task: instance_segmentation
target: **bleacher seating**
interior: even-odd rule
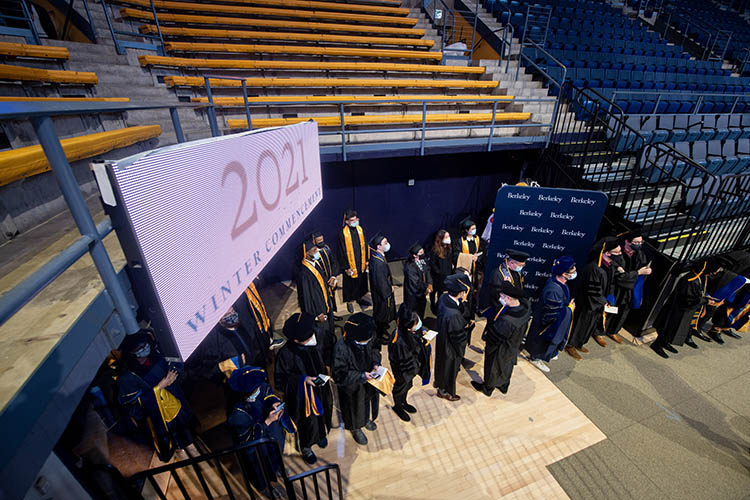
[[[64,60],[69,59],[69,52],[67,48],[38,45],[34,45],[6,42],[0,42],[0,57],[7,58],[24,58],[41,59]]]
[[[12,65],[0,64],[0,80],[13,81],[66,84],[91,85],[95,85],[98,81],[96,74],[92,72],[83,72],[59,70],[53,70],[25,67]]]

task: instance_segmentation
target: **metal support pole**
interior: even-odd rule
[[[118,55],[126,55],[126,51],[120,44],[113,27],[110,17],[106,2],[101,0],[101,4],[103,8],[107,24],[111,34],[116,51]]]
[[[245,108],[247,122],[248,130],[252,130],[251,114],[249,105],[248,100],[248,96],[247,91],[246,82],[243,78],[242,82],[242,90]]]
[[[489,134],[487,146],[487,152],[491,151],[494,134],[494,129],[496,118],[496,114],[498,101],[494,101],[493,103],[491,123],[489,131]]]
[[[346,142],[345,125],[344,108],[344,104],[340,103],[339,107],[340,117],[341,141],[342,153],[342,157],[343,161],[347,161]]]
[[[171,107],[173,108],[169,108],[170,114],[175,132],[177,141],[181,143],[185,142],[185,138],[183,132],[180,121],[177,108]]]
[[[25,1],[21,1],[22,11],[23,9],[24,14],[28,20],[34,41],[35,45],[41,45],[41,43],[39,35],[30,12],[27,6]]]
[[[658,94],[657,97],[654,108],[651,114],[654,115],[657,113],[657,109],[661,99],[661,94]]]
[[[693,114],[694,115],[699,113],[699,110],[703,100],[703,95],[700,95],[696,104],[695,108],[691,114]]]
[[[88,5],[88,0],[83,0],[83,3],[86,14],[90,25],[94,43],[97,43],[97,33],[93,20],[90,9]]]
[[[130,306],[126,292],[122,287],[98,232],[68,161],[52,125],[52,119],[48,116],[32,118],[33,125],[41,146],[56,177],[66,202],[81,234],[92,238],[93,242],[90,247],[90,254],[108,293],[121,319],[128,334],[137,332],[139,328],[135,315]]]
[[[426,124],[426,105],[427,105],[426,101],[423,101],[422,108],[422,127],[421,131],[420,152],[420,156],[424,156],[424,150],[425,138],[426,130],[425,132]]]
[[[151,9],[159,38],[160,42],[160,47],[158,51],[158,55],[165,56],[166,54],[165,49],[164,42],[157,15],[153,0],[150,0]]]
[[[735,108],[739,99],[739,96],[736,96],[733,103],[732,107],[730,111],[730,114],[734,113]]]
[[[215,108],[210,85],[209,77],[205,75],[204,79],[207,95],[209,103],[208,113],[209,117],[209,123],[212,135],[212,137],[217,137],[220,135],[216,116]]]
[[[60,38],[61,40],[65,40],[65,38],[73,11],[73,7],[75,0],[70,0],[68,4],[68,8],[62,31]]]

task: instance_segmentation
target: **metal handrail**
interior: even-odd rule
[[[436,14],[439,1],[443,8],[440,19],[441,31],[441,53],[445,52],[445,41],[447,30],[447,24],[446,19],[450,16],[452,20],[451,35],[455,44],[456,24],[456,13],[459,13],[466,20],[465,14],[474,14],[472,33],[472,37],[471,44],[467,43],[467,48],[460,51],[466,53],[463,57],[469,60],[473,59],[474,42],[476,39],[476,26],[478,14],[473,13],[469,10],[464,11],[447,5],[444,0],[422,0],[422,7],[428,15],[432,23],[437,23]],[[449,52],[458,52],[458,49],[448,49]],[[447,59],[443,56],[443,63]],[[476,0],[478,6],[478,0]]]
[[[308,495],[304,480],[309,477],[312,477],[314,490],[316,494],[316,498],[320,498],[320,493],[317,478],[319,474],[324,473],[326,477],[326,482],[329,500],[333,500],[333,490],[331,486],[330,475],[330,471],[335,470],[338,488],[338,496],[339,500],[343,500],[344,496],[343,492],[343,488],[340,471],[338,464],[327,464],[316,468],[288,477],[285,483],[288,498],[293,500],[297,498],[296,492],[294,489],[294,483],[298,481],[301,485],[303,499],[308,500]]]
[[[60,37],[61,40],[65,40],[67,33],[71,20],[74,10],[73,5],[74,7],[75,0],[69,0],[68,7],[61,36]],[[89,24],[91,28],[91,33],[93,38],[92,42],[97,43],[96,35],[96,31],[91,14],[88,4],[88,0],[83,0],[84,9],[88,18]]]
[[[123,55],[127,54],[126,47],[144,50],[155,50],[158,55],[165,55],[166,53],[163,36],[158,18],[154,1],[150,0],[150,8],[157,31],[157,35],[146,34],[135,31],[122,31],[114,29],[113,25],[107,4],[119,1],[117,0],[101,0],[101,4],[103,8],[107,24],[113,40],[116,51],[119,55]],[[121,40],[116,36],[119,35],[141,38],[158,41],[156,45],[144,43]],[[112,8],[110,4],[109,9]]]
[[[642,96],[655,95],[656,99],[653,110],[649,113],[633,113],[634,116],[643,114],[648,115],[656,115],[658,105],[662,100],[674,97],[688,97],[697,96],[698,98],[695,104],[695,108],[690,115],[702,114],[700,108],[706,97],[711,97],[734,98],[732,106],[726,114],[732,114],[736,108],[738,102],[743,101],[750,101],[750,96],[745,94],[731,93],[721,93],[688,91],[670,91],[670,93],[656,91],[633,89],[635,90],[622,89],[618,90],[614,89],[612,93],[612,100],[616,99],[617,95],[629,95]]]
[[[32,43],[38,45],[42,44],[41,43],[40,37],[35,25],[34,20],[25,0],[16,0],[19,5],[19,10],[22,16],[17,16],[10,14],[4,14],[0,13],[0,20],[24,21],[28,26],[28,28],[18,28],[10,26],[0,26],[0,34],[14,36],[23,36],[27,43]]]

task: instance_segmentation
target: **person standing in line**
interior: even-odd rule
[[[467,318],[470,322],[468,327],[467,336],[467,343],[471,345],[471,334],[475,326],[474,319],[477,306],[477,290],[480,285],[480,271],[484,265],[484,254],[483,256],[484,245],[477,234],[477,228],[475,223],[471,220],[467,218],[462,221],[460,225],[461,237],[453,243],[454,247],[454,265],[458,267],[458,258],[459,254],[466,254],[471,255],[472,260],[470,269],[468,269],[473,285],[472,289],[466,296],[465,301],[467,310],[469,314]]]
[[[446,230],[442,229],[436,233],[435,238],[429,257],[430,271],[433,285],[433,289],[430,294],[430,303],[433,314],[437,315],[437,300],[445,290],[444,281],[446,277],[454,273],[454,265],[453,250],[451,236]]]
[[[384,236],[378,234],[369,241],[372,249],[368,271],[373,302],[373,318],[376,324],[377,335],[375,343],[386,344],[390,336],[390,324],[396,317],[395,299],[391,272],[385,255],[390,249],[390,244]]]
[[[388,345],[388,353],[390,365],[395,379],[393,387],[394,411],[400,419],[408,422],[412,418],[408,415],[418,412],[416,408],[407,402],[407,395],[413,384],[414,377],[418,375],[425,381],[429,382],[430,374],[430,348],[428,342],[423,339],[424,331],[421,320],[417,314],[410,309],[403,303],[399,308],[397,326]]]
[[[409,257],[403,262],[404,286],[404,303],[421,318],[423,317],[426,309],[427,297],[432,291],[433,287],[432,280],[427,264],[424,258],[425,253],[422,245],[418,243],[414,243],[409,249]]]
[[[337,276],[341,271],[339,268],[337,259],[332,249],[325,243],[325,239],[323,235],[320,231],[314,231],[311,235],[312,242],[318,247],[321,257],[316,264],[328,286],[329,290],[329,302],[332,318],[335,322],[343,319],[336,315],[337,307],[335,295],[335,291],[337,286]],[[303,255],[306,249],[303,247]]]
[[[343,276],[343,299],[347,304],[347,309],[350,314],[354,312],[353,304],[355,300],[363,310],[371,304],[364,297],[368,291],[368,282],[366,274],[368,260],[370,256],[363,229],[359,224],[359,219],[355,210],[349,209],[344,214],[344,224],[339,236],[337,250],[337,260]]]
[[[268,314],[262,299],[257,289],[257,277],[246,289],[235,302],[233,307],[239,317],[239,323],[247,334],[247,341],[251,348],[252,356],[247,358],[247,364],[266,370],[272,362],[270,348],[273,335],[273,324]]]
[[[446,293],[440,297],[438,307],[435,369],[435,383],[438,397],[453,402],[460,400],[460,396],[456,395],[456,380],[465,354],[467,334],[466,329],[466,321],[461,310],[461,304],[464,299],[471,289],[469,278],[463,273],[457,273],[447,277],[445,281]]]

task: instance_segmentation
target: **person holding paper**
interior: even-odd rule
[[[409,255],[403,264],[404,284],[404,302],[408,308],[417,313],[420,318],[424,317],[428,295],[432,292],[433,285],[428,266],[425,260],[425,253],[422,245],[418,243],[414,243],[409,249]]]
[[[315,320],[315,331],[318,343],[321,345],[325,366],[332,366],[333,346],[335,342],[333,317],[331,307],[329,285],[321,268],[316,265],[322,258],[321,252],[311,238],[302,243],[305,252],[301,268],[297,276],[297,291],[300,310],[313,316]]]
[[[437,389],[437,396],[452,402],[458,401],[461,397],[456,394],[456,379],[465,353],[467,336],[465,319],[461,309],[462,302],[471,289],[471,284],[468,277],[463,273],[457,273],[447,277],[445,281],[446,293],[441,296],[439,300],[437,320],[437,331],[435,367],[435,385]]]
[[[396,317],[395,299],[391,272],[385,255],[390,249],[390,244],[386,238],[380,234],[376,234],[370,241],[371,250],[369,266],[369,276],[371,293],[373,301],[373,319],[375,320],[377,335],[375,342],[381,344],[386,344],[390,336],[389,332],[391,323]]]
[[[489,327],[485,330],[484,377],[484,382],[471,381],[474,388],[489,397],[496,388],[503,394],[507,393],[513,370],[516,363],[530,314],[530,309],[523,288],[514,285],[508,281],[504,281],[500,286],[499,299],[501,307],[494,317]]]
[[[563,256],[553,260],[552,275],[545,285],[534,309],[533,319],[525,341],[525,348],[529,354],[529,361],[542,372],[549,373],[550,369],[545,363],[556,357],[559,351],[564,348],[570,335],[575,305],[567,283],[577,277],[577,272],[573,256]]]
[[[631,308],[640,309],[643,293],[643,286],[645,278],[652,273],[647,257],[642,249],[643,239],[641,232],[630,232],[619,235],[622,254],[611,256],[615,265],[614,284],[614,294],[615,300],[614,304],[618,309],[618,313],[608,315],[605,333],[610,338],[617,343],[622,343],[622,339],[618,334],[624,323]]]
[[[501,306],[498,301],[502,282],[507,281],[517,287],[523,288],[524,284],[524,279],[521,273],[529,257],[528,253],[511,248],[506,249],[506,256],[496,270],[492,270],[488,280],[489,288],[488,292],[485,296],[484,303],[480,305],[480,311],[490,306],[497,311]]]
[[[297,426],[297,447],[306,463],[313,464],[317,459],[312,449],[313,444],[325,449],[328,443],[327,435],[332,426],[333,396],[321,347],[317,340],[314,325],[315,320],[309,313],[293,313],[285,322],[283,332],[288,341],[277,353],[274,374],[275,385],[278,391],[283,391],[286,403],[286,410]]]
[[[378,376],[377,372],[381,363],[381,355],[379,350],[374,348],[371,341],[375,333],[375,323],[371,317],[363,313],[355,313],[344,324],[345,335],[335,344],[334,355],[333,377],[338,389],[340,409],[345,429],[351,432],[355,442],[364,446],[369,441],[362,430],[363,427],[369,431],[378,429],[375,423],[379,410],[379,392],[368,381]]]
[[[613,263],[612,256],[622,253],[619,239],[615,237],[605,237],[595,244],[590,256],[590,260],[582,270],[575,296],[577,310],[574,318],[572,333],[564,350],[577,361],[582,359],[579,352],[585,353],[589,352],[585,345],[592,336],[597,343],[603,347],[607,345],[603,337],[605,317],[608,312],[616,313],[617,309],[613,308],[614,298],[612,291],[616,264]]]
[[[393,388],[393,396],[394,402],[393,411],[404,421],[410,421],[409,413],[416,413],[417,409],[407,402],[407,395],[412,386],[414,377],[419,374],[424,384],[429,383],[430,373],[430,345],[423,337],[425,330],[422,326],[422,322],[417,313],[409,309],[405,303],[399,307],[397,326],[388,345],[388,356],[395,380]]]
[[[451,236],[446,230],[442,229],[436,233],[434,242],[430,252],[429,259],[430,271],[433,285],[433,289],[430,294],[430,303],[433,314],[437,314],[437,300],[445,290],[444,281],[446,277],[454,273],[454,266],[453,250]]]
[[[354,313],[353,302],[357,301],[362,309],[370,305],[364,298],[368,291],[368,282],[366,274],[368,260],[370,256],[363,229],[359,224],[359,219],[355,210],[347,209],[344,215],[343,228],[339,234],[337,250],[337,258],[343,277],[343,299],[347,304],[348,313]]]
[[[277,445],[282,455],[285,442],[284,431],[295,433],[294,425],[282,405],[281,399],[273,393],[271,386],[266,382],[266,372],[260,368],[249,366],[234,371],[227,382],[229,386],[239,397],[226,423],[231,430],[235,446],[263,438],[270,438],[275,444],[265,444],[258,453],[252,448],[244,450],[242,457],[246,462],[250,480],[253,486],[271,498],[282,498],[283,489],[275,479],[281,474],[283,465],[282,458],[273,448]]]

